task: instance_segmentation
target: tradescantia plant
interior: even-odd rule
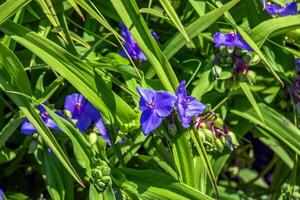
[[[152,1],[118,0],[2,0],[0,4],[0,193],[0,199],[113,199],[162,199],[182,200],[233,199],[300,199],[299,159],[300,149],[300,126],[299,39],[300,17],[297,1],[226,0]]]

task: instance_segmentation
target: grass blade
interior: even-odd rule
[[[182,24],[179,18],[176,13],[176,12],[172,6],[172,5],[169,0],[159,0],[161,4],[171,20],[174,24],[176,27],[187,41],[188,42],[190,42],[190,40],[187,33],[186,34],[185,28]]]

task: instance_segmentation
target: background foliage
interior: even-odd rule
[[[5,0],[0,4],[0,131],[0,184],[7,199],[208,199],[300,199],[298,157],[300,153],[299,106],[291,97],[290,87],[296,76],[294,59],[300,56],[300,15],[273,18],[265,12],[260,0],[233,0],[229,1],[201,0],[182,0],[178,1],[164,0],[153,1],[131,0]],[[157,130],[145,137],[140,131],[137,86],[175,92],[181,79],[189,82],[187,89],[189,93],[217,113],[235,134],[240,145],[232,151],[226,147],[224,151],[211,151],[203,143],[198,133],[178,127],[176,135],[169,134],[166,122]],[[213,71],[213,62],[218,51],[213,42],[213,35],[219,31],[224,32],[237,31],[254,50],[249,68],[256,73],[256,83],[252,84],[244,81],[237,81],[233,84],[225,78],[217,79]],[[54,109],[63,109],[65,96],[78,91],[101,112],[112,142],[110,147],[92,127],[84,135],[68,121],[54,113]],[[139,62],[119,56],[124,39],[120,35],[119,22],[128,27],[138,45],[147,57],[147,62]],[[34,107],[42,103],[63,133],[48,130]],[[26,117],[35,127],[38,134],[22,135],[19,127]],[[153,30],[160,36],[158,42],[151,36]],[[105,185],[104,191],[98,188],[101,184]]]

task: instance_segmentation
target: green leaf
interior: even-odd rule
[[[79,176],[71,164],[67,157],[50,131],[39,116],[36,111],[33,104],[30,103],[29,99],[31,95],[31,90],[29,81],[27,76],[22,65],[15,55],[5,46],[0,42],[0,88],[6,92],[7,94],[21,110],[30,122],[31,122],[47,145],[51,148],[54,153],[63,165],[80,185],[84,186],[84,185]]]
[[[264,121],[260,110],[258,105],[247,83],[243,82],[240,82],[239,84],[246,96],[256,112],[260,118],[262,122]]]
[[[285,162],[287,166],[291,169],[293,169],[294,165],[294,162],[289,153],[285,148],[285,146],[269,134],[264,130],[261,128],[257,127],[256,129],[264,136],[260,136],[259,139],[271,149],[281,160]]]
[[[185,30],[185,28],[182,24],[176,12],[172,6],[171,2],[168,0],[159,0],[161,4],[171,20],[174,24],[176,27],[187,41],[188,42],[190,42],[190,40]]]
[[[23,117],[20,116],[20,112],[19,112],[15,114],[10,120],[3,128],[0,133],[0,148],[2,147],[11,135],[12,135],[22,122],[23,121]]]
[[[11,17],[19,10],[26,6],[27,4],[31,2],[31,0],[7,0],[6,2],[0,5],[0,14],[1,12],[0,19],[0,24],[2,24],[8,20]]]
[[[186,200],[190,199],[197,200],[212,200],[212,198],[201,192],[183,183],[179,182],[172,178],[162,173],[156,171],[150,170],[140,170],[125,168],[120,169],[114,169],[112,170],[114,182],[121,187],[128,190],[133,193],[138,193],[139,197],[146,200],[151,200],[155,199],[164,200]]]
[[[300,16],[298,15],[294,15],[296,16],[292,16],[280,17],[271,19],[264,21],[249,31],[249,34],[255,44],[259,47],[261,47],[264,43],[267,40],[271,37],[281,34],[282,34],[291,30],[295,30],[295,29],[300,27]]]
[[[202,141],[199,137],[199,133],[198,135],[195,130],[191,130],[190,132],[191,136],[192,139],[198,152],[200,156],[201,161],[205,168],[212,185],[214,189],[216,195],[219,200],[219,194],[218,190],[217,183],[213,169],[209,158],[207,154],[206,150]]]
[[[180,180],[188,185],[193,187],[195,186],[195,182],[193,157],[192,147],[190,143],[189,136],[188,137],[189,132],[188,131],[184,131],[184,129],[180,129],[182,130],[178,131],[177,136],[174,142],[173,143],[172,151],[176,166],[179,173]]]
[[[96,76],[94,69],[91,66],[72,55],[56,44],[49,40],[40,36],[24,27],[11,22],[8,22],[0,26],[0,29],[7,33],[15,40],[26,47],[42,59],[46,63],[65,78],[97,108],[101,111],[104,116],[112,122],[117,118],[116,122],[123,123],[129,122],[137,116],[125,101],[111,90],[107,88],[106,84],[100,76]]]
[[[233,0],[223,6],[212,11],[201,17],[189,25],[187,26],[186,31],[188,35],[189,38],[192,39],[198,35],[203,31],[208,28],[219,18],[227,11],[237,4],[240,0]],[[187,42],[183,35],[179,33],[176,33],[173,37],[168,40],[163,46],[163,51],[165,55],[168,59],[170,58],[178,52],[182,47],[186,45]]]
[[[176,76],[168,60],[161,50],[151,34],[151,33],[145,21],[140,13],[138,8],[136,2],[132,0],[111,0],[112,3],[119,15],[122,19],[124,24],[128,27],[135,40],[148,59],[166,90],[174,92],[179,84]]]
[[[264,122],[262,122],[257,114],[252,108],[247,111],[247,112],[235,110],[231,110],[231,112],[246,119],[262,128],[268,132],[272,137],[274,137],[288,146],[288,147],[299,155],[300,153],[300,130],[296,127],[287,119],[282,115],[271,108],[263,104],[259,104],[259,107],[262,113],[262,116],[264,120]]]
[[[243,38],[249,45],[257,54],[262,60],[266,65],[267,67],[277,80],[283,85],[283,83],[280,78],[275,71],[276,67],[274,66],[270,63],[262,52],[256,44],[251,38],[241,27],[237,26],[236,27],[237,29],[240,34]]]

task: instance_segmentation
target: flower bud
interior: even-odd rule
[[[97,141],[97,133],[93,132],[91,132],[88,137],[90,144],[92,144],[92,145],[96,143]]]
[[[176,136],[177,130],[177,126],[173,123],[168,123],[168,130],[169,134],[173,136],[174,138]]]
[[[225,57],[229,55],[228,49],[226,48],[221,48],[220,54]]]
[[[218,65],[214,65],[213,70],[213,74],[214,74],[216,78],[220,78],[220,77],[222,74],[222,68],[219,66]]]
[[[228,57],[225,59],[225,63],[231,65],[235,62],[234,61],[232,57]]]
[[[242,54],[242,50],[238,48],[235,48],[234,54],[236,57],[240,57]]]
[[[223,145],[221,140],[220,139],[216,139],[214,143],[216,147],[216,149],[220,152],[222,152],[224,149],[224,145]]]
[[[203,129],[203,130],[205,137],[206,141],[210,142],[211,143],[212,143],[217,139],[213,132],[210,130],[206,128]]]
[[[201,140],[204,142],[206,141],[205,136],[205,134],[202,128],[198,128],[200,129],[197,129],[197,132]]]
[[[246,76],[247,81],[252,85],[254,85],[256,81],[256,73],[252,71],[249,71],[247,75]]]
[[[222,129],[222,128],[224,124],[223,120],[219,117],[217,117],[214,121],[215,126],[220,129]]]
[[[229,131],[227,135],[226,136],[228,146],[232,151],[236,146],[240,145],[239,144],[234,133],[230,131]]]
[[[251,59],[251,58],[252,57],[247,54],[246,54],[242,56],[243,61],[246,63],[250,63]]]

